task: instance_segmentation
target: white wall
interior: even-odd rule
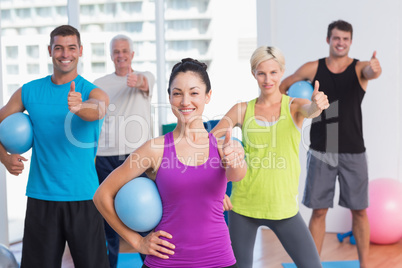
[[[256,2],[248,0],[217,0],[210,3],[214,6],[210,8],[214,13],[211,27],[213,34],[211,47],[213,47],[213,63],[209,66],[208,71],[211,80],[212,94],[210,103],[206,106],[204,114],[206,120],[221,119],[231,107],[237,103],[250,100],[258,96],[258,87],[251,73],[249,61],[251,55],[257,45],[256,14]],[[234,136],[241,138],[241,130],[235,127],[234,132]]]
[[[210,2],[214,6],[210,8],[214,12],[211,26],[212,32],[213,61],[208,70],[211,82],[212,90],[211,102],[206,107],[204,114],[209,119],[220,119],[236,103],[254,98],[258,92],[258,88],[250,72],[249,58],[256,45],[256,39],[255,2],[247,0],[219,0]]]
[[[285,54],[287,68],[284,77],[290,75],[299,67],[306,62],[327,56],[329,51],[326,41],[327,26],[331,22],[338,19],[342,19],[351,23],[354,29],[352,46],[349,55],[360,60],[369,60],[375,49],[383,69],[382,75],[376,80],[370,81],[362,106],[363,112],[363,128],[367,152],[370,180],[386,177],[402,180],[401,167],[402,161],[401,153],[402,146],[400,134],[402,128],[400,104],[402,99],[401,71],[402,63],[402,20],[400,16],[402,12],[402,3],[397,0],[386,0],[382,1],[374,0],[328,0],[324,1],[310,0],[257,0],[258,20],[258,45],[271,45],[279,47]],[[327,231],[334,232],[342,232],[351,230],[351,217],[349,211],[337,205],[338,197],[333,208],[329,213],[327,219]],[[306,148],[309,142],[308,129],[303,131],[306,144],[301,149],[301,160],[302,170],[299,189],[302,197],[305,180],[305,156]],[[304,219],[308,221],[312,211],[301,205],[301,212]]]

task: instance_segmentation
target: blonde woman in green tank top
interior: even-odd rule
[[[233,208],[229,215],[229,226],[232,244],[239,268],[252,268],[254,243],[257,230],[261,225],[267,226],[273,230],[290,256],[298,267],[304,267],[308,268],[321,267],[317,251],[310,233],[299,213],[298,188],[300,170],[299,155],[299,145],[301,138],[301,128],[305,118],[314,118],[330,106],[326,95],[318,90],[320,85],[316,82],[311,100],[294,98],[281,94],[279,87],[285,68],[284,56],[278,48],[262,46],[256,49],[251,58],[251,73],[256,80],[260,89],[260,94],[256,99],[234,105],[212,131],[216,137],[222,137],[228,128],[239,126],[242,130],[242,139],[244,146],[248,168],[246,176],[242,181],[233,183],[232,194],[226,205],[227,208]]]

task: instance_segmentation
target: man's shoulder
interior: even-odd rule
[[[146,79],[154,79],[154,76],[152,72],[148,71],[134,71],[135,74],[141,74],[145,76],[146,77],[148,78]]]
[[[134,70],[134,73],[139,74],[151,74],[151,75],[153,74],[149,71],[142,71]]]
[[[320,62],[325,62],[325,59],[327,58],[320,58],[318,59],[306,62],[307,63],[303,64],[311,67],[317,67]]]
[[[52,81],[50,79],[51,75],[50,75],[40,78],[32,80],[24,84],[24,86],[27,85],[39,84],[44,83],[48,81]]]
[[[116,77],[115,73],[110,73],[96,79],[96,81],[95,79],[93,83],[96,84],[103,81],[108,80],[109,80],[114,77]]]

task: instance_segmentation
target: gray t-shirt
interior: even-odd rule
[[[151,138],[153,129],[151,115],[151,101],[153,89],[155,82],[155,78],[151,72],[139,72],[135,71],[134,73],[144,75],[147,79],[150,91],[146,93],[137,88],[132,88],[127,86],[127,76],[118,76],[114,73],[102,77],[95,80],[93,83],[106,92],[109,96],[110,102],[104,121],[99,139],[97,156],[107,156],[124,155],[129,154],[135,150]]]

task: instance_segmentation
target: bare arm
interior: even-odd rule
[[[220,151],[222,162],[226,170],[226,176],[229,181],[239,181],[245,177],[247,170],[247,165],[244,158],[245,154],[244,155],[244,150],[241,144],[237,141],[232,140],[231,137],[232,127],[228,128],[225,137],[225,139],[222,143],[222,139],[220,142],[222,145]]]
[[[239,103],[234,105],[218,123],[211,131],[211,133],[213,133],[216,138],[220,138],[224,136],[225,135],[228,128],[233,128],[237,126],[242,127],[243,122],[247,106],[247,102],[242,102],[244,103]]]
[[[381,75],[382,71],[382,69],[379,61],[376,56],[376,51],[374,51],[371,59],[367,62],[362,62],[362,63],[364,66],[361,73],[362,77],[363,78],[367,80],[375,79],[379,77]]]
[[[159,159],[161,159],[163,153],[163,149],[155,149],[152,145],[155,140],[150,140],[130,155],[123,164],[112,172],[99,187],[94,195],[93,200],[97,208],[104,218],[117,233],[139,252],[145,254],[150,254],[165,259],[170,258],[167,256],[173,254],[174,245],[158,237],[161,237],[172,238],[172,236],[164,231],[152,232],[144,238],[136,232],[127,227],[118,217],[114,207],[114,198],[121,187],[133,178],[137,177],[147,170],[151,170],[155,171],[159,165]]]
[[[78,116],[82,119],[86,121],[93,121],[101,119],[106,115],[106,110],[109,104],[109,98],[107,94],[102,90],[98,88],[93,89],[90,93],[87,101],[83,102],[82,101],[81,93],[75,91],[75,83],[73,80],[70,85],[70,91],[68,95],[68,106],[70,111]]]
[[[308,80],[313,81],[316,72],[318,67],[318,61],[312,61],[314,62],[310,62],[306,63],[299,68],[295,73],[289,76],[282,81],[280,85],[280,90],[282,94],[286,94],[286,93],[291,85],[292,85],[296,82],[304,80]]]
[[[27,161],[27,159],[18,154],[9,154],[0,142],[0,161],[6,168],[10,174],[17,176],[22,173],[25,164],[21,161]],[[25,111],[25,108],[22,102],[21,93],[23,88],[19,88],[11,97],[7,104],[0,109],[0,123],[7,117],[12,114]]]
[[[314,86],[314,90],[310,101],[306,99],[302,99],[298,98],[294,99],[291,106],[291,112],[296,123],[301,128],[304,118],[313,118],[319,116],[323,110],[329,108],[329,102],[327,96],[323,92],[319,91],[319,83],[320,82],[316,81]]]
[[[144,75],[140,74],[138,76],[137,85],[136,87],[140,89],[142,92],[149,93],[149,87],[147,78]]]
[[[134,87],[139,89],[140,90],[144,93],[148,95],[153,92],[151,92],[152,87],[153,89],[155,79],[154,79],[153,75],[149,72],[144,72],[148,75],[146,75],[143,73],[136,73],[132,72],[131,67],[127,76],[127,85],[130,87],[134,88]]]

